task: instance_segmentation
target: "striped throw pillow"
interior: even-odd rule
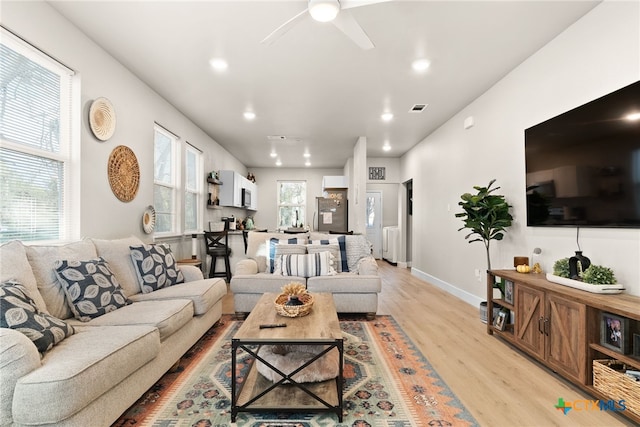
[[[273,273],[288,276],[295,276],[309,278],[307,277],[334,275],[336,273],[332,265],[332,254],[328,251],[311,254],[291,254],[283,255],[278,264],[278,269]]]
[[[297,245],[303,245],[306,243],[306,239],[294,238],[287,239],[283,239],[271,238],[266,241],[268,252],[267,268],[270,273],[273,273],[275,269],[276,253],[276,245],[284,245],[288,244]]]

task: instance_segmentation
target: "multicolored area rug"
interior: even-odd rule
[[[344,418],[341,424],[333,413],[288,414],[250,414],[241,412],[233,424],[230,419],[231,393],[231,339],[241,324],[225,314],[219,324],[206,333],[183,358],[176,372],[168,373],[117,421],[113,426],[180,427],[184,426],[209,427],[248,426],[253,427],[317,427],[350,426],[361,427],[374,426],[397,427],[422,426],[454,427],[474,426],[478,424],[410,340],[391,316],[378,316],[375,321],[341,320],[340,324],[345,337],[344,398]]]

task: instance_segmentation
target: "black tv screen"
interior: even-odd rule
[[[525,130],[527,226],[627,227],[640,228],[640,81],[630,85]]]

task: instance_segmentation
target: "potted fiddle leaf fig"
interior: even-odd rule
[[[496,180],[492,179],[487,187],[473,186],[477,194],[465,193],[460,196],[462,200],[457,204],[463,208],[463,212],[455,214],[455,217],[463,219],[464,226],[457,230],[470,229],[470,233],[465,236],[469,243],[478,242],[482,242],[485,246],[487,262],[487,268],[491,270],[490,247],[491,240],[502,241],[507,228],[511,226],[513,218],[509,211],[511,207],[502,195],[492,194],[501,187],[492,187]]]
[[[458,231],[465,229],[471,230],[465,237],[470,243],[477,242],[482,242],[485,246],[487,262],[487,269],[491,269],[490,246],[491,240],[502,241],[507,228],[511,226],[513,218],[509,211],[511,207],[502,195],[492,194],[501,187],[492,187],[496,180],[492,179],[487,187],[473,186],[477,194],[466,193],[462,194],[458,205],[462,207],[463,211],[454,215],[458,218],[462,218],[464,225]],[[480,317],[483,323],[487,323],[487,302],[483,300],[480,304]],[[504,279],[493,284],[494,288],[500,289],[501,294],[504,298],[505,284]],[[498,306],[493,306],[493,314],[494,318],[502,308]]]

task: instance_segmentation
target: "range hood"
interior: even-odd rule
[[[323,191],[329,189],[348,189],[348,177],[344,176],[324,176],[322,180],[322,187]]]

